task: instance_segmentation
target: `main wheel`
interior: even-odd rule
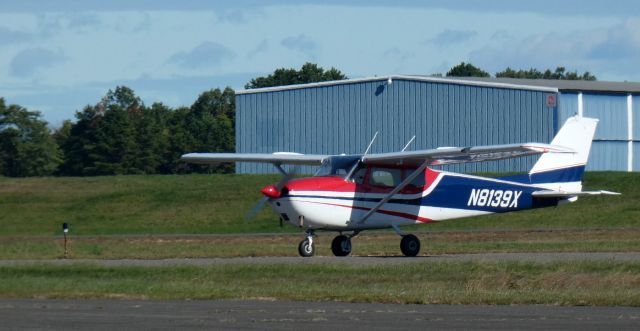
[[[420,243],[419,239],[415,236],[411,234],[409,234],[402,237],[401,244],[400,243],[401,250],[404,255],[408,257],[413,257],[417,255],[419,253],[420,249]]]
[[[315,251],[315,245],[312,243],[310,244],[308,239],[305,239],[300,242],[298,249],[300,256],[305,257],[310,257],[314,255]]]
[[[350,254],[352,246],[351,245],[351,241],[349,237],[343,235],[339,235],[334,238],[332,242],[331,247],[332,251],[335,256],[346,256]]]

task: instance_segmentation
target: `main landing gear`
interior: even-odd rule
[[[398,226],[392,226],[395,232],[402,237],[400,245],[401,250],[404,255],[408,257],[414,257],[419,253],[420,249],[420,241],[415,235],[411,234],[406,234],[401,231]]]
[[[352,247],[351,241],[351,237],[356,235],[348,236],[340,234],[334,238],[331,245],[331,249],[334,255],[340,257],[350,255]]]
[[[408,257],[412,257],[417,256],[420,251],[421,246],[420,241],[415,235],[402,233],[396,226],[394,229],[402,238],[400,245],[401,250],[404,255]],[[334,255],[340,257],[349,255],[352,249],[351,238],[358,234],[356,232],[351,235],[346,235],[340,234],[333,239],[331,245],[331,249]],[[298,250],[301,257],[312,257],[315,253],[315,244],[313,238],[315,234],[313,230],[306,230],[306,238],[299,243]]]
[[[401,250],[404,255],[408,257],[413,257],[417,255],[419,253],[420,249],[420,242],[418,238],[414,235],[410,234],[406,234],[408,235],[403,235],[402,238],[400,245]]]

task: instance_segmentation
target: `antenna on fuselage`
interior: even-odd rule
[[[403,149],[402,150],[403,153],[415,139],[417,137],[414,135],[407,143]]]
[[[372,146],[372,145],[376,139],[377,135],[378,135],[378,131],[377,130],[373,137],[367,148],[364,153],[364,155],[367,155],[370,150]]]

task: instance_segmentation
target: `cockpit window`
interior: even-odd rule
[[[355,164],[355,163],[359,161],[361,157],[358,155],[342,155],[340,156],[333,156],[326,158],[323,162],[321,166],[316,173],[315,176],[339,176],[344,178],[351,170]]]
[[[371,173],[369,179],[369,183],[372,185],[377,186],[394,187],[401,183],[402,175],[402,169],[388,168],[372,168]]]

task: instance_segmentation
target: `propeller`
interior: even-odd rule
[[[295,166],[290,171],[285,173],[281,179],[274,185],[267,186],[260,191],[267,195],[271,195],[275,197],[279,196],[281,192],[284,187],[288,182],[292,178],[298,173],[299,167]],[[269,202],[274,197],[265,196],[248,211],[245,215],[245,219],[248,220],[254,219],[267,202]]]

